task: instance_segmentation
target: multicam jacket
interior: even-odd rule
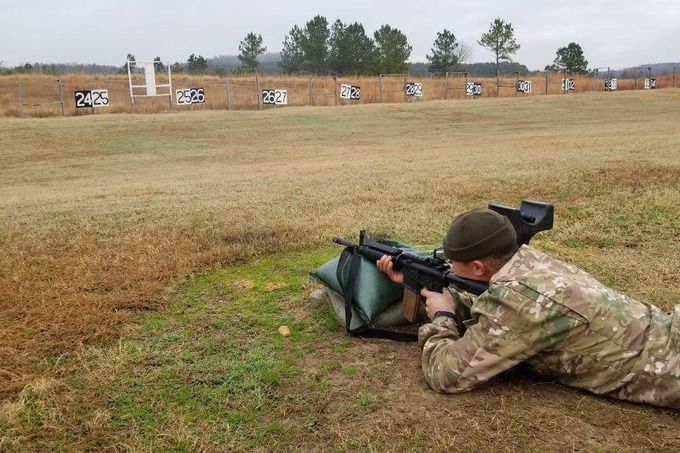
[[[419,342],[423,349],[422,366],[428,384],[436,391],[450,393],[467,391],[500,373],[522,362],[537,374],[555,377],[560,383],[628,401],[680,408],[680,305],[676,305],[672,313],[666,314],[657,307],[634,300],[605,287],[588,274],[525,245],[491,279],[488,291],[476,298],[452,291],[458,303],[470,303],[471,319],[464,321],[467,328],[462,337],[454,319],[439,316],[419,329]]]

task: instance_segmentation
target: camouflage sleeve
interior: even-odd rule
[[[507,327],[494,323],[485,316],[481,316],[477,323],[468,328],[464,336],[460,337],[455,327],[455,322],[449,318],[440,317],[421,327],[419,331],[419,343],[423,349],[422,356],[422,368],[426,381],[433,390],[443,393],[458,393],[470,390],[495,376],[527,359],[535,353],[530,346],[523,342]]]
[[[422,357],[422,367],[426,380],[433,390],[444,393],[457,393],[467,391],[529,358],[558,340],[565,332],[562,327],[568,330],[570,324],[562,322],[562,314],[554,310],[547,309],[537,310],[531,302],[514,293],[494,291],[494,294],[486,293],[479,297],[473,309],[477,322],[469,326],[465,334],[461,337],[453,320],[441,317],[421,327],[419,331],[419,343],[423,350]]]
[[[455,313],[458,323],[460,333],[463,334],[466,328],[463,324],[463,321],[472,320],[471,309],[473,302],[474,304],[475,297],[470,294],[459,289],[453,285],[450,285],[448,289],[455,303]]]

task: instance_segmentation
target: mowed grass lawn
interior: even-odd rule
[[[534,238],[535,247],[574,263],[616,289],[669,310],[680,299],[680,91],[668,90],[324,108],[286,108],[257,112],[197,112],[145,115],[102,115],[61,119],[2,119],[0,127],[0,451],[617,451],[677,451],[680,447],[680,417],[676,411],[607,400],[513,371],[463,396],[441,396],[430,391],[421,376],[417,345],[347,337],[326,307],[310,306],[308,272],[341,251],[329,241],[335,235],[356,239],[360,228],[427,248],[438,243],[455,213],[494,202],[517,206],[524,197],[555,203],[555,228]],[[277,332],[282,325],[291,329],[288,337]]]

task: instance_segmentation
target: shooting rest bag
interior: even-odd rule
[[[397,301],[376,315],[370,323],[366,322],[355,307],[351,307],[350,332],[364,332],[368,329],[385,329],[397,326],[406,325],[408,322],[402,314],[401,302]],[[345,300],[343,295],[324,285],[313,291],[310,297],[310,302],[317,304],[329,304],[334,316],[343,327],[346,327],[346,315]]]
[[[376,263],[371,261],[346,247],[339,257],[333,259],[320,266],[316,271],[310,274],[311,279],[324,285],[336,318],[345,327],[347,332],[355,334],[363,333],[370,329],[379,329],[410,324],[402,314],[402,298],[404,291],[402,286],[393,282],[377,268]],[[406,253],[419,256],[427,256],[432,253],[415,250],[408,245],[397,241],[383,239],[379,242],[402,249]]]

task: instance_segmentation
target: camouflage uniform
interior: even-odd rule
[[[469,295],[452,291],[458,307],[463,303],[470,308],[471,318],[463,322],[467,328],[462,336],[453,319],[441,316],[420,328],[419,341],[423,349],[422,366],[428,384],[436,391],[450,393],[467,391],[500,373],[522,362],[537,374],[555,377],[560,383],[620,399],[676,408],[680,408],[680,305],[676,305],[672,313],[666,314],[653,305],[644,304],[608,289],[585,272],[524,245],[492,278],[487,292],[473,300]]]

